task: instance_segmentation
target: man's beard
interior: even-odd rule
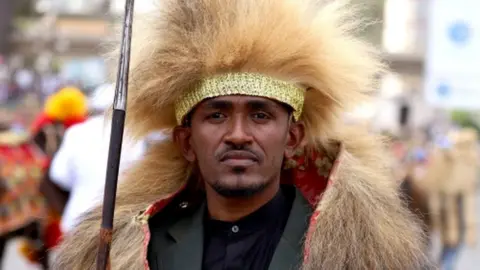
[[[237,188],[226,187],[222,185],[216,184],[210,186],[220,195],[227,198],[245,198],[252,197],[252,196],[261,192],[268,186],[268,183],[263,183],[261,184],[256,186]]]

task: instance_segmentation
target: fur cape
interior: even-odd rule
[[[365,98],[368,92],[375,89],[375,78],[384,69],[373,48],[356,37],[355,30],[362,26],[353,8],[344,1],[280,0],[163,0],[158,10],[138,18],[134,23],[127,121],[127,128],[135,136],[142,136],[153,130],[170,129],[176,125],[174,103],[183,92],[194,87],[205,77],[224,72],[258,72],[310,87],[306,94],[303,114],[300,119],[305,123],[307,137],[306,148],[313,151],[324,151],[335,156],[331,142],[342,142],[344,152],[335,177],[316,207],[318,217],[311,229],[307,249],[309,256],[302,266],[303,270],[334,269],[420,269],[426,265],[422,231],[413,216],[402,204],[397,192],[397,186],[390,175],[388,159],[379,139],[373,135],[344,126],[340,117],[345,111]],[[190,174],[190,166],[170,139],[151,149],[145,158],[126,174],[118,190],[111,255],[111,269],[149,269],[144,253],[149,240],[144,220],[135,217],[155,202],[170,196],[183,186]],[[84,220],[61,246],[55,269],[81,270],[94,268],[99,238],[101,211],[99,207],[86,215]]]

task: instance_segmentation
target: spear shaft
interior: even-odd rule
[[[132,31],[134,4],[134,0],[126,0],[122,39],[117,77],[113,107],[110,141],[107,165],[106,178],[102,214],[102,220],[100,232],[100,241],[97,256],[97,270],[103,270],[110,269],[110,265],[109,256],[112,239],[115,204],[118,178],[120,162],[125,120],[128,86],[130,55]]]

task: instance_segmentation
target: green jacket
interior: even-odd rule
[[[153,223],[155,219],[161,219],[162,226],[151,227],[151,238],[148,250],[148,261],[151,270],[202,270],[203,246],[203,217],[206,206],[203,202],[200,206],[190,212],[185,205],[176,205],[176,209],[169,209],[172,211],[165,211],[151,218]],[[313,211],[311,207],[297,189],[288,221],[280,241],[275,252],[270,265],[269,270],[288,270],[297,269],[301,263],[303,258],[303,240],[309,223],[309,219]]]

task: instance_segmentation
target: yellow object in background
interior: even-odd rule
[[[82,118],[86,115],[88,110],[87,105],[87,97],[77,88],[71,87],[67,87],[62,89],[58,92],[47,99],[45,106],[45,113],[49,118],[61,121],[68,119]]]

